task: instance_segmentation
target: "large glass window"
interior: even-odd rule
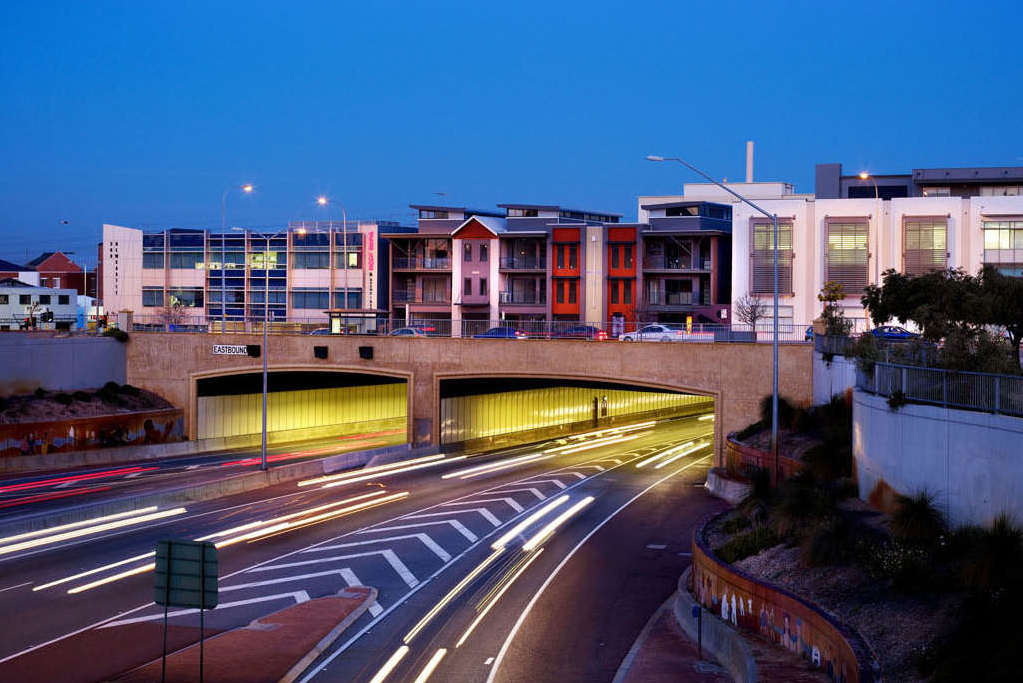
[[[610,280],[610,304],[618,304],[620,301],[620,285],[621,281],[617,280]]]
[[[362,299],[362,289],[349,288],[347,291],[347,301],[345,298],[345,290],[340,290],[334,292],[334,308],[359,309],[363,308]]]
[[[577,302],[578,280],[568,280],[568,303],[573,304]]]
[[[827,227],[827,245],[825,257],[825,280],[834,282],[841,285],[846,296],[859,297],[868,282],[868,222],[830,222]]]
[[[297,269],[327,269],[329,266],[329,252],[298,252],[293,254],[293,267]]]
[[[463,246],[463,262],[472,262],[472,247],[471,243],[465,243]]]
[[[1023,276],[1023,217],[1015,220],[985,221],[983,225],[984,235],[984,265],[994,265],[1002,274],[1017,276]]]
[[[156,287],[143,287],[142,292],[142,305],[145,307],[164,307],[164,293],[162,288]]]
[[[171,269],[181,269],[194,270],[203,268],[203,253],[199,252],[173,252],[169,254]]]
[[[444,278],[423,278],[422,283],[422,297],[423,303],[447,303],[450,299],[450,282]],[[471,290],[471,280],[467,279],[470,285]],[[411,291],[414,293],[414,284]],[[466,291],[467,294],[471,292]]]
[[[143,253],[143,269],[163,269],[165,264],[164,254],[162,251],[155,253]]]
[[[286,294],[284,290],[270,290],[267,294],[266,298],[270,304],[286,304]],[[248,297],[251,304],[257,304],[264,305],[264,290],[253,290]]]
[[[946,219],[906,218],[904,225],[904,272],[909,275],[918,275],[934,270],[940,270],[946,268],[947,258],[947,224]]]
[[[568,246],[568,269],[577,269],[578,246],[574,244]]]
[[[488,262],[488,245],[484,243],[479,245],[479,262]]]
[[[633,280],[623,280],[623,304],[632,304],[633,296]]]
[[[292,307],[298,309],[311,309],[326,310],[329,306],[329,296],[327,290],[307,289],[296,288],[292,290]]]
[[[773,293],[773,250],[774,246],[773,231],[773,222],[756,221],[753,225],[752,244],[752,271],[751,293],[756,294]],[[779,285],[779,293],[792,294],[792,265],[793,261],[792,242],[793,227],[791,222],[784,223],[779,220],[778,229],[779,257],[778,261]]]
[[[204,307],[204,292],[202,288],[176,288],[169,291],[168,296],[171,305],[180,305],[184,307]]]
[[[1000,185],[996,186],[981,186],[979,189],[979,196],[1023,196],[1023,185]]]
[[[361,251],[347,251],[347,265],[346,267],[345,259],[346,254],[343,252],[335,252],[335,269],[343,269],[347,268],[352,269],[356,269],[361,268]]]

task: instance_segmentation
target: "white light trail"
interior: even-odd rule
[[[457,477],[464,479],[473,477],[535,461],[552,457],[551,455],[546,455],[542,454],[533,454],[489,463],[459,470],[448,474],[442,475],[441,479],[447,479]]]
[[[503,548],[497,550],[489,556],[479,565],[468,574],[439,601],[413,628],[402,640],[407,644],[455,597],[503,552]]]
[[[594,496],[589,496],[577,502],[546,525],[523,545],[523,550],[530,552],[552,535],[557,528],[575,514],[594,501]]]
[[[508,542],[515,538],[523,531],[550,511],[568,501],[570,497],[566,494],[552,501],[541,508],[516,525],[508,532],[495,541],[492,545],[492,549],[504,549]]]
[[[85,584],[73,588],[66,591],[70,594],[75,594],[128,577],[144,573],[155,569],[155,563],[152,563],[129,570]]]
[[[382,683],[409,651],[409,646],[403,645],[397,649],[368,683]]]
[[[709,444],[698,442],[696,444],[679,452],[671,457],[664,460],[655,465],[654,469],[659,469],[681,458],[700,450]]]
[[[443,453],[409,460],[350,471],[331,475],[327,475],[306,480],[299,481],[297,486],[301,487],[319,484],[341,479],[377,472],[382,472],[400,468],[410,465],[426,462],[441,460],[447,458]]]
[[[714,414],[709,414],[707,415],[699,416],[698,421],[712,421],[716,420]]]
[[[636,434],[627,436],[611,437],[566,449],[562,450],[561,455],[571,454],[600,447],[622,443],[639,438],[643,434]]]
[[[660,459],[673,454],[692,445],[695,441],[691,440],[690,441],[668,448],[653,455],[636,464],[636,468],[641,468]]]
[[[33,592],[45,589],[104,571],[133,562],[149,558],[155,556],[155,551],[150,552],[89,570],[61,579],[37,586],[33,587]]]
[[[439,648],[434,654],[421,672],[416,678],[413,683],[425,683],[447,653],[447,648]]]
[[[467,456],[457,456],[457,457],[419,464],[386,471],[363,475],[335,481],[326,484],[321,488],[329,488],[367,480],[374,480],[411,471],[433,466],[442,465],[457,461],[466,459]]]
[[[460,647],[485,617],[502,596],[525,570],[543,553],[543,547],[538,552],[534,553],[515,573],[502,587],[469,626],[457,642],[455,648]]]
[[[24,541],[0,547],[0,556],[28,549],[94,534],[109,530],[156,520],[178,515],[186,512],[185,508],[181,507],[163,511],[155,512],[135,517],[111,521],[96,525]]]
[[[158,509],[157,505],[130,511],[123,512],[48,528],[24,533],[0,539],[0,546],[22,539],[58,532],[89,525],[156,511]]]

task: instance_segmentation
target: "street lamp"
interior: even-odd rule
[[[221,260],[220,266],[221,274],[221,301],[222,307],[221,334],[225,333],[226,329],[226,270],[225,266],[226,258],[226,202],[228,194],[234,190],[239,190],[245,194],[251,194],[254,189],[253,183],[246,183],[240,186],[225,189],[222,195],[222,203]]]
[[[881,212],[879,204],[879,192],[876,180],[869,172],[861,171],[858,175],[859,179],[863,181],[870,180],[873,184],[875,191],[875,218],[877,227],[881,225]],[[874,233],[874,250],[875,254],[879,254],[880,250],[880,234],[879,236],[880,226],[871,231]],[[875,257],[875,280],[879,279],[878,271],[879,269],[879,259]]]
[[[347,224],[346,211],[343,205],[322,195],[316,199],[318,205],[322,207],[328,207],[328,205],[333,204],[341,209],[343,221],[343,248],[342,252],[343,258],[343,284],[342,288],[343,292],[343,308],[348,309],[348,274],[347,276],[348,264]],[[328,223],[329,221],[329,208],[328,210]],[[347,319],[345,325],[347,328]]]
[[[717,186],[772,220],[773,228],[773,293],[772,386],[771,452],[773,461],[773,479],[777,484],[779,471],[778,432],[779,368],[779,257],[779,234],[777,214],[765,210],[681,158],[649,155],[645,159],[656,162],[674,161],[684,166]]]

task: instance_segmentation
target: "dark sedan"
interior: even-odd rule
[[[475,334],[473,338],[480,339],[527,339],[526,332],[510,327],[494,327],[482,333]]]
[[[581,325],[569,327],[555,334],[555,338],[562,339],[606,340],[608,338],[606,332],[594,326]]]
[[[875,338],[889,340],[908,340],[919,339],[922,335],[911,332],[902,327],[886,325],[875,328],[871,331]]]

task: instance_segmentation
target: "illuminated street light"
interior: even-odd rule
[[[226,255],[226,246],[225,233],[227,232],[226,223],[226,202],[228,194],[235,189],[239,189],[245,194],[251,194],[255,186],[251,183],[245,183],[237,188],[232,187],[225,190],[222,195],[222,219],[221,242],[221,261],[220,265],[221,275],[221,307],[222,311],[221,328],[221,334],[226,333],[226,273],[225,269]]]

